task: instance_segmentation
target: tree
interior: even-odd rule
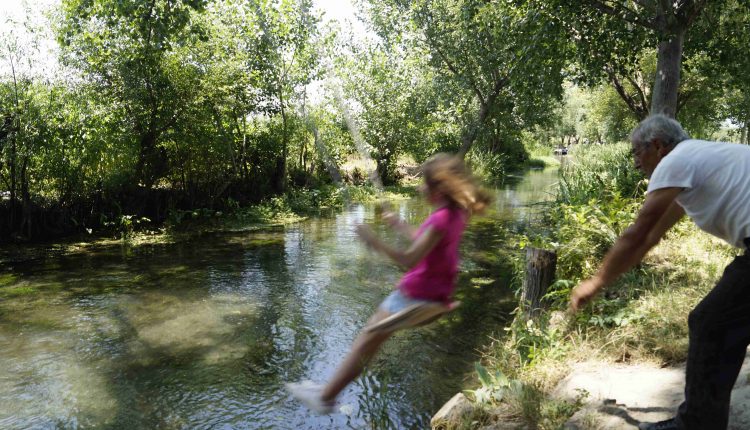
[[[58,30],[58,40],[65,49],[65,61],[82,69],[87,77],[100,86],[105,97],[120,106],[125,112],[123,123],[137,135],[138,156],[135,173],[140,184],[149,189],[168,172],[167,153],[161,145],[162,136],[176,124],[193,93],[174,84],[168,65],[174,49],[182,44],[188,44],[201,37],[201,29],[192,24],[192,14],[205,8],[206,0],[152,0],[148,1],[126,0],[64,0],[62,8],[63,14]],[[196,67],[189,63],[183,63],[181,67]]]
[[[635,56],[656,41],[657,59],[656,72],[651,93],[650,113],[663,113],[675,118],[678,107],[678,98],[683,51],[686,35],[706,6],[708,0],[688,0],[676,1],[646,0],[634,1],[587,0],[582,2],[557,1],[553,2],[536,2],[536,7],[550,15],[557,17],[565,24],[578,48],[578,63],[582,67],[583,75],[592,76],[607,74],[610,80],[618,74],[627,76],[635,61]],[[643,116],[642,107],[639,116]]]
[[[30,185],[30,170],[32,159],[38,143],[38,119],[39,105],[37,95],[39,88],[38,61],[43,29],[32,20],[31,12],[27,6],[25,18],[22,24],[7,18],[0,37],[0,58],[7,73],[0,82],[0,178],[8,192],[10,206],[7,222],[11,231],[19,232],[26,228],[28,234],[31,228],[29,212],[31,200]],[[21,202],[19,215],[19,194]]]
[[[252,59],[267,73],[264,85],[265,90],[273,97],[273,107],[281,116],[281,152],[276,158],[275,189],[282,192],[286,187],[290,132],[289,125],[290,106],[293,100],[299,95],[300,91],[320,73],[318,50],[318,24],[321,18],[312,12],[312,0],[254,0],[246,5],[255,17],[255,23],[262,32],[261,41],[256,57]]]
[[[443,97],[456,109],[456,121],[464,124],[459,154],[465,154],[479,137],[487,138],[495,150],[503,151],[505,137],[544,121],[550,117],[552,102],[561,96],[562,68],[566,60],[567,45],[561,36],[561,28],[558,23],[533,8],[508,2],[487,2],[476,0],[423,0],[412,2],[397,0],[371,0],[368,5],[373,24],[382,38],[423,46],[435,71],[435,79],[451,94]]]
[[[376,163],[378,176],[385,185],[395,183],[394,168],[399,155],[416,145],[421,135],[420,118],[417,105],[419,97],[418,89],[420,78],[418,68],[410,68],[396,52],[380,49],[376,46],[354,47],[349,60],[346,64],[338,64],[347,97],[355,102],[355,113],[357,124],[363,138],[370,150],[370,154]]]
[[[707,36],[703,50],[709,56],[708,60],[699,65],[701,71],[714,84],[721,87],[724,92],[723,98],[720,103],[715,103],[712,107],[720,109],[719,117],[728,119],[739,128],[739,140],[743,143],[750,143],[750,77],[748,73],[750,62],[747,52],[750,41],[750,34],[747,30],[750,25],[750,3],[746,0],[728,0],[723,8],[719,8],[712,5],[708,8],[705,21],[701,29]]]

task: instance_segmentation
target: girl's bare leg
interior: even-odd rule
[[[324,401],[333,401],[339,393],[360,374],[377,352],[382,344],[391,336],[393,332],[380,333],[376,332],[372,332],[368,333],[363,331],[358,336],[354,342],[350,351],[344,360],[339,366],[334,375],[322,391],[321,396]],[[367,325],[373,324],[391,315],[391,313],[378,309],[368,322]]]

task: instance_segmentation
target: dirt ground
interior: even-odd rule
[[[671,418],[683,399],[684,379],[684,366],[673,368],[662,368],[646,365],[623,365],[594,362],[576,364],[570,375],[560,382],[555,391],[557,397],[574,399],[582,389],[588,391],[587,405],[569,420],[565,428],[571,430],[596,430],[600,429],[623,430],[631,430],[636,428],[640,422],[652,422]],[[749,353],[733,390],[729,426],[729,430],[737,430],[750,429],[750,355]]]

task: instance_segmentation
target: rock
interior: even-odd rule
[[[431,420],[431,427],[434,429],[439,429],[452,428],[462,421],[462,418],[466,415],[472,413],[474,407],[473,406],[463,393],[458,393],[451,398],[448,402],[444,404]]]
[[[448,430],[460,428],[475,419],[475,408],[480,406],[476,406],[461,393],[459,393],[452,398],[435,414],[431,420],[431,428],[434,430]],[[482,430],[514,430],[525,429],[522,423],[511,421],[503,421],[485,425],[480,428]],[[502,413],[498,413],[495,417],[505,415]]]

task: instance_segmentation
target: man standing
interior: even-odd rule
[[[690,139],[678,122],[663,115],[653,115],[642,121],[631,134],[631,145],[636,167],[650,178],[645,201],[635,221],[622,235],[608,252],[595,275],[579,284],[571,293],[571,308],[576,311],[602,289],[639,262],[644,256],[684,214],[688,215],[701,229],[747,251],[734,259],[713,289],[689,314],[689,347],[686,372],[685,399],[674,418],[656,423],[643,423],[639,428],[651,430],[722,430],[727,429],[731,391],[743,362],[750,339],[750,253],[747,249],[750,244],[750,146]]]

